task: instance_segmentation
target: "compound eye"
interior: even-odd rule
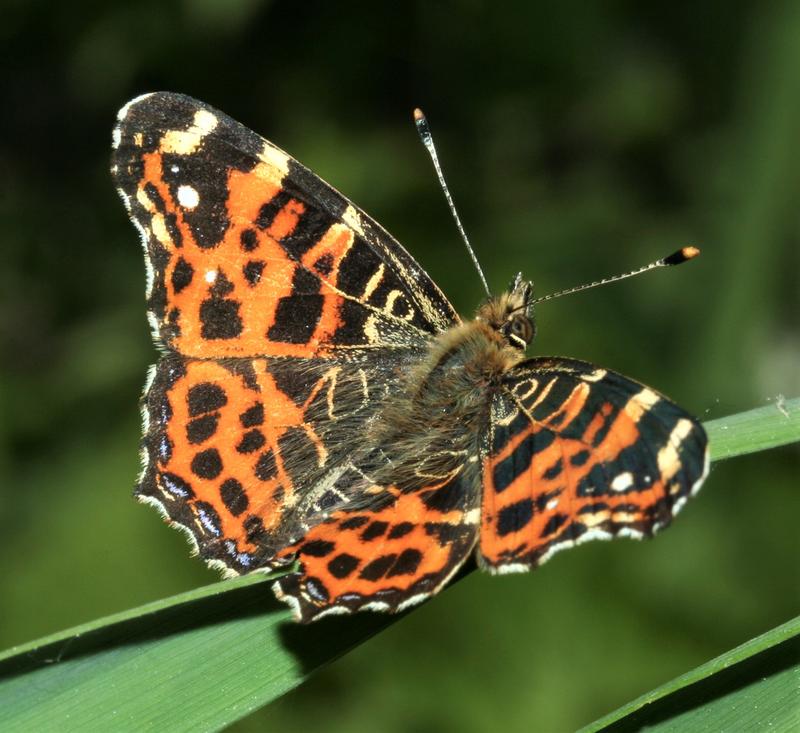
[[[509,340],[516,346],[523,349],[529,344],[533,336],[533,326],[530,320],[527,316],[517,315],[510,321],[509,336]]]

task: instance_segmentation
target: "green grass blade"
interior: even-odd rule
[[[606,716],[581,729],[579,733],[651,731],[688,731],[693,730],[746,731],[767,730],[779,732],[800,730],[800,616],[649,692]]]
[[[288,609],[273,598],[266,576],[256,575],[216,584],[111,616],[0,653],[0,729],[5,731],[54,730],[104,731],[126,729],[219,730],[266,704],[302,682],[311,673],[395,621],[396,617],[368,614],[322,620],[306,627],[290,622]],[[714,459],[726,458],[800,440],[800,399],[793,400],[707,423]],[[768,648],[756,640],[740,648],[746,656],[763,655]]]
[[[0,729],[4,731],[219,730],[288,691],[312,672],[368,638],[392,621],[389,617],[373,614],[339,620],[332,634],[330,620],[303,627],[291,622],[288,609],[273,598],[268,579],[262,575],[222,582],[85,625],[11,650],[0,657]]]
[[[779,398],[772,404],[704,423],[709,436],[712,460],[720,460],[800,441],[800,397],[789,400]]]

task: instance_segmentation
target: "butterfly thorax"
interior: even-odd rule
[[[524,358],[525,348],[534,334],[533,324],[527,312],[528,284],[523,288],[513,289],[484,303],[479,309],[474,320],[459,324],[438,335],[432,342],[424,359],[401,380],[401,388],[384,407],[375,423],[373,438],[376,445],[392,446],[391,482],[404,487],[412,487],[435,476],[448,476],[461,469],[468,457],[476,454],[474,441],[482,426],[489,421],[487,396],[499,386],[504,375]]]

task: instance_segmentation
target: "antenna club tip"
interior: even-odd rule
[[[678,265],[696,257],[700,254],[699,248],[692,246],[686,246],[668,256],[663,260],[663,264],[668,265]]]
[[[425,119],[425,117],[421,109],[417,107],[413,111],[413,117],[415,122],[419,122]]]

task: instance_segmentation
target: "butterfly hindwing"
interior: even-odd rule
[[[120,111],[114,137],[112,172],[119,191],[143,240],[148,268],[148,303],[152,330],[161,344],[188,357],[209,358],[276,356],[313,357],[331,355],[333,351],[415,343],[458,322],[459,318],[437,287],[389,234],[341,195],[279,149],[219,111],[184,95],[156,92],[133,100]]]
[[[490,430],[485,440],[483,460],[483,499],[479,563],[489,571],[508,572],[536,567],[560,550],[590,539],[605,539],[618,535],[637,537],[649,536],[665,526],[699,487],[708,470],[707,437],[697,421],[659,393],[618,374],[574,359],[540,358],[523,362],[508,373],[491,406]]]
[[[327,511],[312,506],[321,503],[326,509],[358,499],[357,491],[338,492],[333,502],[323,489],[346,466],[363,442],[364,428],[392,389],[397,389],[398,365],[415,362],[419,354],[389,349],[376,352],[379,358],[358,363],[328,359],[257,359],[197,360],[166,354],[154,369],[144,399],[143,471],[136,493],[142,500],[155,504],[174,523],[188,530],[203,558],[235,574],[274,566],[276,553],[307,530],[312,513],[319,522]]]
[[[324,615],[370,610],[396,612],[417,604],[442,588],[469,556],[477,538],[479,493],[474,479],[469,481],[463,473],[446,480],[409,492],[402,492],[395,487],[369,487],[363,494],[374,497],[369,505],[335,512],[330,518],[310,529],[301,541],[282,552],[288,559],[296,557],[301,569],[278,580],[274,585],[277,596],[290,604],[299,620],[307,622]],[[437,508],[426,499],[439,491],[459,499],[454,505]]]

